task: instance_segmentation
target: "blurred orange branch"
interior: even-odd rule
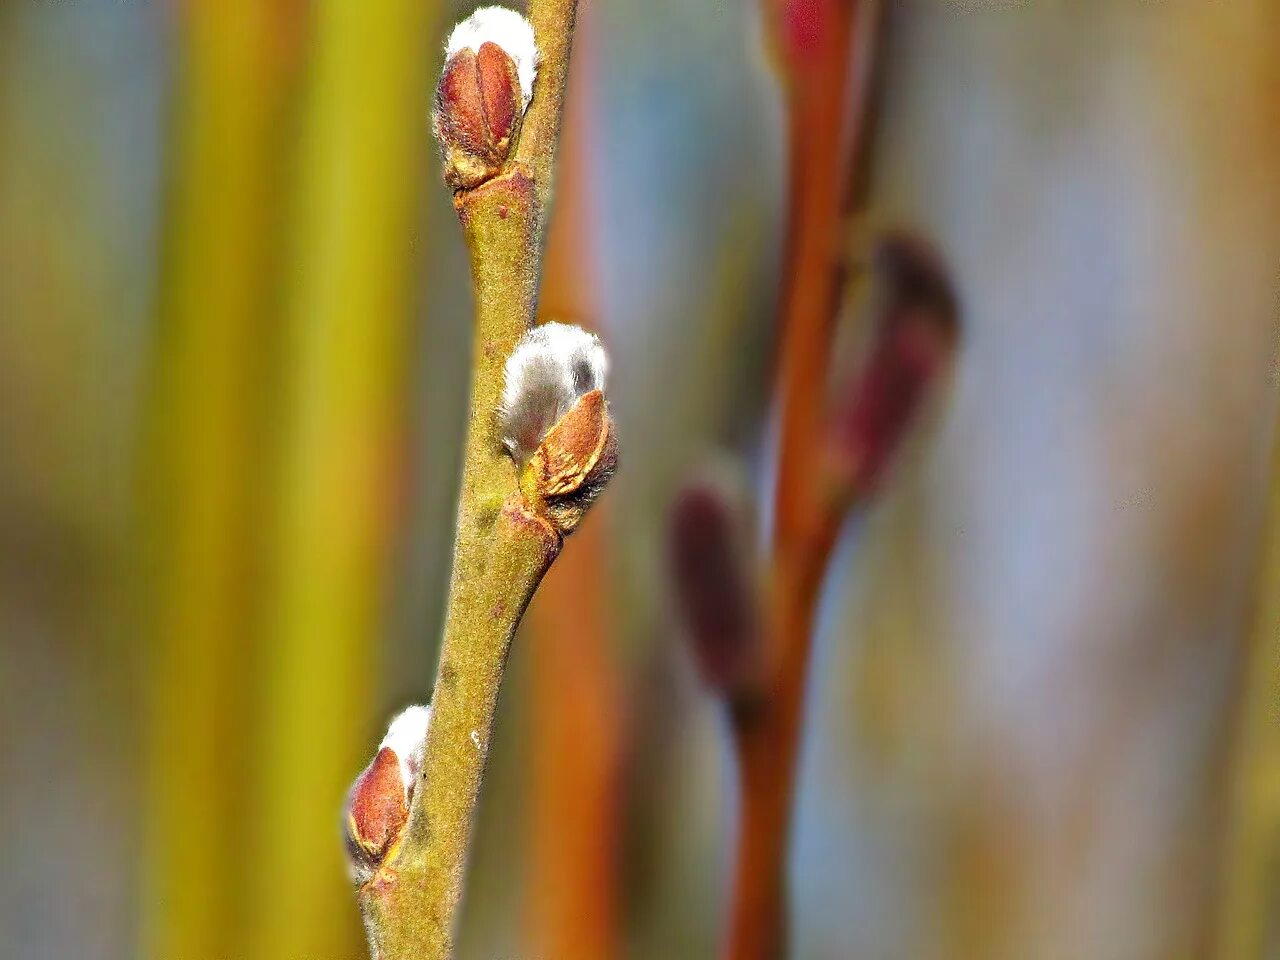
[[[532,658],[532,756],[531,851],[529,874],[531,943],[535,954],[565,960],[603,960],[617,955],[617,846],[619,839],[620,690],[606,625],[610,596],[608,575],[611,511],[606,501],[576,535],[547,576],[529,612],[538,654]],[[550,231],[539,308],[543,318],[574,321],[593,331],[598,307],[591,282],[595,274],[590,202],[594,61],[589,9],[579,15],[572,66],[575,81],[567,98],[555,216]]]

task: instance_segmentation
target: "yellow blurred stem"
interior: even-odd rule
[[[365,761],[376,680],[395,493],[415,303],[415,230],[428,154],[426,93],[434,60],[437,3],[420,0],[381,0],[377,3],[319,0],[313,12],[313,61],[306,89],[292,239],[294,266],[287,279],[283,406],[270,605],[266,620],[252,813],[239,840],[252,903],[245,956],[251,959],[358,956],[361,940],[339,842],[339,811],[353,771]]]
[[[1242,702],[1229,788],[1227,841],[1215,955],[1218,960],[1260,960],[1280,949],[1280,433],[1273,441],[1267,523],[1257,586],[1256,617],[1244,662],[1244,673],[1240,686]]]
[[[249,652],[253,584],[252,555],[259,510],[256,457],[261,418],[262,330],[268,318],[277,220],[276,200],[286,87],[290,80],[289,24],[268,5],[252,0],[186,3],[178,23],[179,73],[157,355],[143,499],[154,564],[155,632],[151,657],[148,783],[143,816],[146,840],[142,953],[155,958],[227,956],[235,951],[243,854],[244,746],[243,660]]]

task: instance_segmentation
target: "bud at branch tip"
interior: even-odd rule
[[[446,61],[436,92],[433,126],[444,152],[444,179],[455,190],[471,189],[498,174],[511,152],[525,111],[531,99],[539,58],[532,26],[520,13],[500,7],[482,7],[455,27],[446,45]]]

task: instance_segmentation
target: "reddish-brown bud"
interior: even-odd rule
[[[430,711],[428,707],[410,706],[396,717],[373,760],[356,779],[347,797],[345,830],[349,864],[353,881],[364,883],[393,861],[398,853],[409,817],[410,807],[420,774]]]
[[[849,42],[850,26],[859,15],[856,0],[765,0],[772,43],[790,82],[804,84],[838,82],[830,78],[823,80],[824,75],[829,74],[834,58],[843,58],[842,52]]]
[[[828,29],[831,19],[831,0],[783,0],[780,12],[782,34],[785,52],[791,61],[803,61],[814,56],[824,30]]]
[[[447,62],[437,89],[434,117],[435,131],[444,151],[444,175],[446,183],[455,189],[471,188],[496,175],[506,161],[523,111],[523,106],[516,62],[494,42],[484,42],[476,51],[466,47],[454,53]]]
[[[921,240],[897,233],[881,241],[872,256],[872,338],[867,357],[856,374],[841,393],[832,421],[831,446],[834,483],[855,493],[874,489],[901,446],[915,417],[953,354],[958,330],[956,299],[948,277],[935,251]]]
[[[399,759],[393,750],[384,746],[356,780],[349,794],[347,809],[347,838],[353,869],[363,879],[381,866],[399,841],[408,818],[409,798],[402,778]]]
[[[744,691],[753,677],[758,651],[758,604],[739,511],[726,485],[713,479],[692,482],[679,493],[671,508],[669,523],[669,565],[677,609],[701,679],[710,690],[733,696]]]
[[[479,8],[454,28],[446,44],[446,64],[438,86],[433,120],[435,131],[444,151],[444,178],[456,190],[472,188],[497,175],[504,166],[516,140],[524,112],[530,101],[539,59],[533,27],[521,14],[506,8],[494,6]]]

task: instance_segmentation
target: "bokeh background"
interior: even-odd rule
[[[20,959],[344,960],[365,955],[339,842],[339,802],[392,712],[429,691],[447,571],[471,338],[468,271],[426,120],[446,29],[473,6],[445,0],[5,0],[0,18],[0,954]],[[823,599],[795,828],[793,955],[799,958],[1280,958],[1280,789],[1273,651],[1276,584],[1264,570],[1280,300],[1280,5],[1268,0],[893,0],[888,5],[883,102],[871,160],[871,224],[910,224],[934,238],[952,265],[965,310],[964,342],[947,392],[875,509],[846,531]],[[666,505],[687,475],[712,458],[761,483],[785,175],[777,88],[752,0],[584,0],[543,313],[595,324],[609,342],[625,467],[540,594],[514,649],[475,852],[462,948],[464,958],[712,957],[729,854],[731,761],[718,708],[700,693],[672,617],[664,547]]]

